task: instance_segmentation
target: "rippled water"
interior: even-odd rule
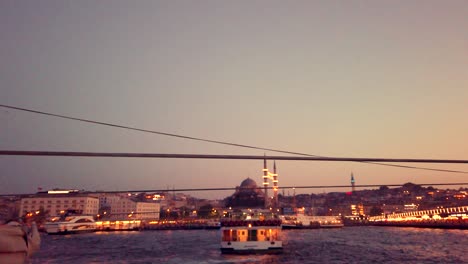
[[[378,262],[391,263],[468,263],[466,248],[468,244],[468,231],[464,230],[423,229],[411,228],[382,227],[347,227],[338,229],[283,230],[283,241],[284,253],[280,255],[221,255],[219,248],[220,235],[218,230],[186,230],[164,231],[120,232],[104,232],[74,235],[58,236],[43,235],[41,250],[32,257],[31,263],[255,263],[374,263]]]

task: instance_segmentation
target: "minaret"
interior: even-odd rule
[[[274,202],[274,207],[277,208],[278,206],[278,176],[276,166],[276,161],[274,161],[273,175],[273,186],[274,194],[273,198]]]
[[[264,158],[263,176],[263,183],[265,198],[265,208],[267,208],[269,203],[268,202],[269,198],[268,197],[268,176],[269,178],[268,174],[267,163],[266,158]]]
[[[293,208],[295,212],[296,210],[296,202],[295,191],[295,187],[293,187]]]
[[[354,195],[355,191],[355,180],[352,172],[351,174],[351,182],[352,192]]]

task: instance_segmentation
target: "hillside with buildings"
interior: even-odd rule
[[[10,195],[0,197],[0,219],[5,220],[21,218],[42,222],[49,216],[56,216],[71,211],[94,216],[99,220],[137,219],[144,220],[202,218],[216,218],[222,216],[224,210],[239,208],[262,208],[268,205],[262,188],[258,187],[255,181],[249,178],[243,181],[231,195],[222,200],[215,200],[199,199],[186,194],[169,192],[161,193],[120,193],[90,192],[75,190],[54,190],[28,195]],[[468,205],[468,188],[450,189],[440,189],[433,187],[425,187],[415,184],[407,183],[400,187],[394,188],[383,186],[377,189],[357,190],[346,192],[338,192],[284,195],[278,193],[278,206],[276,210],[281,214],[292,214],[296,212],[296,208],[301,208],[302,212],[312,215],[357,216],[372,216],[415,211]]]

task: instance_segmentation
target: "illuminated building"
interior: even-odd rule
[[[128,198],[121,198],[116,200],[109,204],[110,208],[111,219],[115,219],[120,220],[124,218],[141,219],[159,219],[160,213],[160,203],[138,202],[132,200]]]
[[[160,209],[161,205],[160,201],[156,202],[142,202],[136,201],[131,198],[131,194],[125,193],[99,193],[98,195],[100,202],[100,214],[106,214],[105,218],[117,220],[122,220],[127,218],[138,219],[159,219],[160,213]],[[154,196],[151,195],[150,199]],[[159,195],[154,197],[160,197]]]
[[[418,205],[416,205],[413,203],[411,204],[405,204],[404,206],[404,210],[405,212],[410,211],[417,211],[418,209]]]
[[[83,214],[90,215],[95,215],[98,213],[99,205],[99,200],[98,198],[85,193],[81,193],[74,190],[56,190],[37,194],[22,198],[20,206],[20,216],[24,215],[29,212],[35,212],[41,210],[48,212],[52,216],[57,216],[68,210],[74,210]]]
[[[354,216],[364,215],[364,208],[363,204],[356,204],[358,205],[352,204],[351,207],[351,214]]]

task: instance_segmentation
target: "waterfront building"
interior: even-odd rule
[[[383,204],[382,207],[383,213],[386,214],[400,213],[404,211],[403,210],[404,206],[400,204]]]
[[[155,220],[159,219],[160,213],[160,204],[151,202],[138,202],[133,200],[129,198],[119,198],[121,199],[115,200],[110,204],[109,203],[111,219],[121,220],[130,218],[131,219],[150,219]]]
[[[418,209],[418,205],[417,205],[413,203],[411,204],[405,204],[404,207],[404,212],[410,212],[417,211]]]
[[[99,199],[100,208],[104,208],[109,207],[113,204],[117,202],[122,198],[126,197],[126,194],[122,194],[106,193],[101,193],[97,194],[97,196]]]
[[[356,216],[364,215],[364,208],[363,204],[351,204],[351,215]]]
[[[19,215],[22,216],[32,212],[36,212],[42,210],[49,213],[50,216],[57,216],[68,210],[73,210],[88,215],[95,215],[98,213],[99,205],[99,199],[96,197],[86,193],[82,193],[76,190],[52,190],[54,191],[43,192],[21,198]]]

